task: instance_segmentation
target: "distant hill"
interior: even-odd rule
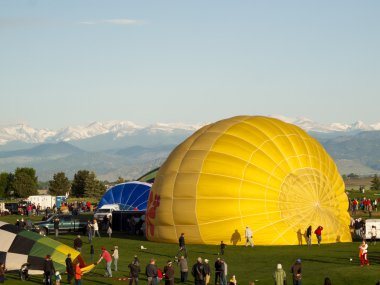
[[[71,155],[77,155],[83,153],[84,151],[68,143],[62,142],[57,143],[50,143],[37,145],[27,149],[23,149],[10,151],[0,151],[0,158],[19,157],[56,157],[54,158],[65,157]]]
[[[114,181],[120,176],[126,179],[135,179],[162,164],[173,149],[184,140],[202,126],[202,124],[196,125],[174,124],[157,124],[146,127],[142,127],[127,121],[122,122],[94,123],[86,127],[66,128],[59,131],[39,130],[23,125],[19,125],[12,127],[0,128],[0,172],[12,172],[18,167],[32,167],[36,169],[40,180],[45,181],[52,179],[54,173],[64,171],[70,179],[78,170],[85,169],[95,172],[100,179]],[[350,125],[338,124],[324,125],[318,124],[306,119],[299,119],[295,121],[288,120],[300,126],[306,130],[322,144],[335,161],[341,174],[355,173],[362,175],[371,175],[375,173],[380,173],[380,137],[379,124],[367,126],[360,122]]]

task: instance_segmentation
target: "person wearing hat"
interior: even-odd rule
[[[206,274],[205,270],[204,265],[202,262],[202,258],[200,257],[197,258],[197,263],[194,264],[192,268],[192,272],[191,272],[194,278],[195,285],[205,285],[205,278]]]
[[[302,274],[301,259],[298,258],[291,268],[291,272],[293,276],[293,285],[301,285],[302,283]]]
[[[174,285],[174,267],[172,265],[172,261],[169,260],[164,268],[165,284],[166,285]]]
[[[180,269],[181,283],[187,282],[188,274],[188,263],[186,258],[182,255],[178,263]]]
[[[283,269],[281,264],[277,264],[277,268],[273,274],[273,277],[275,281],[275,285],[282,285],[286,284],[286,274],[284,270]]]
[[[114,246],[113,254],[112,255],[114,262],[114,271],[118,271],[118,261],[119,257],[118,246]]]
[[[134,259],[128,266],[129,270],[130,268],[129,279],[129,285],[131,285],[134,283],[137,285],[138,283],[138,279],[140,271],[140,263],[137,256],[135,255]]]
[[[112,257],[109,252],[108,252],[104,246],[101,248],[102,252],[100,256],[100,258],[96,264],[98,264],[104,259],[106,263],[106,269],[105,276],[112,277],[112,272],[111,268],[112,262]]]

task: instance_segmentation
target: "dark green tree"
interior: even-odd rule
[[[15,197],[25,198],[31,195],[35,195],[38,194],[38,179],[36,175],[36,172],[34,168],[29,168],[26,167],[22,168],[16,168],[14,175],[15,176],[11,176],[9,180],[10,186],[9,192],[12,193],[12,191]]]
[[[25,198],[31,195],[35,195],[38,194],[37,187],[37,181],[35,176],[31,176],[31,172],[28,170],[25,171],[21,168],[17,168],[15,174],[14,179],[12,182],[12,188],[14,191],[14,196],[17,197],[21,198]]]
[[[64,195],[69,192],[70,192],[71,184],[69,180],[66,176],[64,172],[58,172],[53,175],[53,180],[50,180],[49,183],[49,192],[51,195],[58,196]]]
[[[4,198],[8,196],[7,193],[7,191],[9,187],[9,173],[3,172],[1,173],[0,174],[0,197]]]
[[[106,189],[106,188],[103,183],[98,180],[94,172],[90,172],[86,179],[85,184],[85,196],[87,197],[91,197],[100,198],[104,193]]]
[[[79,170],[74,176],[74,177],[71,188],[71,194],[74,196],[79,198],[84,197],[85,193],[86,180],[90,173],[88,170]]]
[[[371,185],[370,189],[373,190],[380,190],[380,180],[377,175],[376,173],[371,181]]]
[[[8,197],[13,197],[15,196],[15,192],[13,187],[13,183],[15,179],[15,174],[13,173],[9,173],[7,179],[7,181],[5,191],[5,196]]]

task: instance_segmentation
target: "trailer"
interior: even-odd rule
[[[372,235],[371,233],[372,227],[373,226],[375,226],[376,230],[376,239],[380,239],[380,219],[367,219],[365,222],[365,239],[371,239]]]
[[[26,200],[27,202],[35,205],[36,206],[39,204],[41,206],[41,210],[43,210],[47,208],[53,208],[53,207],[56,203],[56,197],[51,195],[32,195],[34,196],[29,196]]]

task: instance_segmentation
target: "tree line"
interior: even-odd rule
[[[48,193],[55,196],[66,195],[67,192],[72,196],[79,198],[89,197],[100,198],[106,190],[106,186],[104,182],[98,180],[94,172],[86,170],[79,170],[74,176],[72,182],[68,179],[64,172],[59,172],[54,174],[52,179],[48,183]],[[13,172],[9,173],[5,172],[0,173],[0,197],[5,198],[26,198],[32,195],[38,195],[38,178],[35,169],[31,168],[24,167],[18,168]],[[125,182],[120,176],[116,183]]]

